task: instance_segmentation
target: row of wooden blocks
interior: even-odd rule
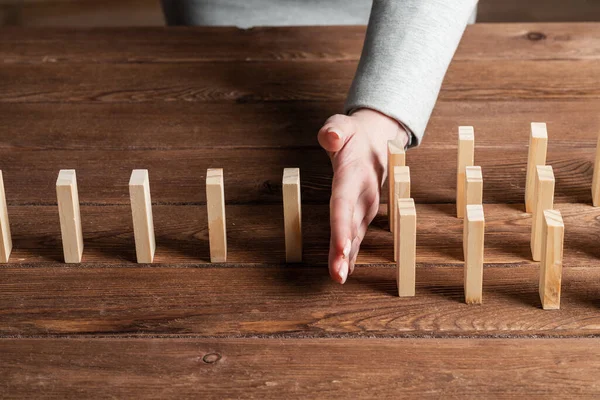
[[[541,261],[539,288],[540,299],[544,309],[559,309],[560,303],[564,225],[560,212],[553,209],[554,186],[555,182],[552,167],[546,165],[547,131],[545,123],[532,123],[527,168],[525,197],[526,211],[532,213],[531,248],[533,261]],[[485,217],[483,207],[483,179],[481,167],[474,165],[474,129],[470,126],[459,126],[456,209],[458,218],[463,218],[464,290],[466,304],[482,304]],[[388,205],[390,228],[394,233],[394,258],[397,263],[398,296],[415,296],[416,214],[414,202],[410,197],[410,170],[405,164],[405,150],[392,140],[388,144],[388,171],[393,171],[389,181],[389,201]],[[596,174],[597,167],[594,174],[594,202],[600,199],[600,191],[597,186],[600,174]],[[600,158],[596,159],[596,168],[600,163]]]
[[[64,257],[65,263],[81,263],[84,248],[76,174],[75,170],[61,170],[56,181],[56,189]],[[137,259],[137,263],[153,263],[156,246],[148,170],[139,169],[132,171],[129,183],[129,188]],[[208,169],[206,179],[206,192],[210,251],[211,263],[227,262],[227,243],[223,169]],[[283,193],[286,261],[290,263],[302,261],[302,227],[299,168],[285,168],[283,174]],[[12,243],[2,174],[0,170],[0,262],[8,262],[12,248]]]

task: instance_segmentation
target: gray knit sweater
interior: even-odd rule
[[[441,83],[467,23],[477,4],[477,0],[373,0],[372,4],[363,0],[163,0],[163,8],[169,24],[200,25],[236,25],[241,27],[258,26],[364,24],[368,20],[368,28],[360,61],[346,101],[345,110],[346,114],[357,108],[369,108],[377,110],[397,120],[412,132],[410,146],[417,146],[422,138],[440,89]]]

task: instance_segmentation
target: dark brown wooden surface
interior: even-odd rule
[[[0,26],[45,27],[104,27],[159,26],[165,24],[159,1],[151,0],[0,0]],[[560,21],[564,22],[585,21],[600,21],[600,7],[595,0],[530,0],[526,1],[512,0],[479,0],[478,22],[543,22]]]
[[[132,392],[143,398],[190,398],[194,399],[251,398],[384,398],[480,398],[483,392],[494,398],[594,398],[597,394],[597,376],[600,371],[599,339],[593,339],[521,339],[379,340],[367,339],[305,340],[258,339],[232,340],[202,339],[0,339],[0,351],[4,355],[0,373],[9,383],[5,394],[12,397],[37,398],[41,393],[50,398],[131,397]]]
[[[343,287],[330,281],[327,270],[329,193],[332,175],[328,159],[316,142],[316,132],[328,116],[340,111],[358,59],[364,27],[238,29],[4,29],[0,31],[0,168],[3,172],[15,249],[9,263],[0,268],[0,397],[147,397],[260,398],[387,397],[597,397],[598,343],[600,332],[600,210],[591,207],[592,166],[600,123],[599,24],[503,24],[470,26],[446,78],[422,147],[406,154],[412,177],[412,193],[417,203],[417,296],[398,299],[384,204],[364,240],[355,273]],[[531,261],[529,248],[531,217],[522,210],[529,122],[547,121],[550,136],[548,158],[556,173],[556,205],[566,220],[562,309],[549,312],[541,309],[537,289],[539,264]],[[483,306],[463,305],[462,222],[454,217],[457,125],[476,126],[476,163],[483,167],[486,231]],[[82,265],[64,265],[54,184],[60,168],[77,169],[85,247]],[[136,265],[127,184],[132,168],[149,168],[157,242],[156,262],[152,265]],[[303,265],[285,265],[280,178],[284,167],[301,167],[305,248]],[[229,264],[209,264],[204,178],[207,167],[225,168]],[[202,357],[216,351],[222,358],[207,364]]]

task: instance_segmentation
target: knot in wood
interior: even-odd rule
[[[204,356],[202,359],[204,363],[211,364],[218,362],[222,357],[219,353],[209,353],[205,355]]]
[[[528,40],[535,41],[545,40],[546,39],[546,35],[544,33],[540,32],[528,32],[526,36]]]

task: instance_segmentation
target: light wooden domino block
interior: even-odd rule
[[[152,263],[154,256],[156,247],[153,220],[148,170],[143,170],[133,170],[130,178],[129,185],[130,198],[134,231],[137,261],[139,263]]]
[[[227,262],[227,248],[226,225],[223,172],[223,169],[207,169],[206,186],[207,207],[211,263]]]
[[[483,205],[467,205],[464,222],[465,226],[463,241],[466,242],[465,251],[464,287],[465,297],[466,304],[482,304],[483,265],[484,255],[484,235],[485,223]]]
[[[548,140],[546,124],[544,123],[531,123],[531,132],[529,142],[528,158],[526,174],[525,201],[526,212],[533,212],[535,205],[535,187],[536,167],[540,165],[545,165],[546,161],[547,145]]]
[[[540,272],[539,293],[543,309],[560,309],[560,304],[562,269],[563,248],[564,234],[564,224],[559,210],[544,210],[543,226],[542,233],[542,255]]]
[[[64,257],[65,263],[80,263],[82,258],[83,248],[83,243],[77,183],[75,170],[60,170],[56,183],[56,188],[61,230]]]
[[[458,150],[457,181],[456,204],[457,217],[464,217],[465,200],[464,196],[465,194],[464,190],[466,169],[467,166],[472,166],[474,162],[474,130],[472,126],[459,126],[459,133]]]
[[[468,205],[473,205],[482,204],[483,188],[483,181],[481,167],[477,166],[467,166],[465,169],[465,179],[464,188],[465,192],[464,196],[465,202],[465,207]],[[463,242],[463,252],[465,252],[466,242]],[[467,225],[465,223],[463,226],[463,231],[467,229]]]
[[[416,210],[413,198],[402,198],[397,200],[396,245],[398,250],[397,263],[397,277],[398,295],[401,297],[415,295],[415,276],[416,254]]]
[[[283,195],[285,239],[286,262],[290,263],[301,262],[302,258],[303,245],[302,240],[302,225],[301,202],[300,172],[299,168],[285,168],[283,174],[283,183],[282,187]]]
[[[598,138],[594,165],[592,185],[592,192],[593,206],[596,207],[600,206],[600,135]]]
[[[555,182],[553,171],[551,166],[536,166],[536,183],[534,196],[535,202],[533,213],[532,222],[531,245],[532,257],[534,261],[540,261],[542,256],[542,241],[543,219],[544,211],[553,209],[553,205]]]
[[[410,170],[408,166],[397,166],[393,168],[394,191],[393,197],[396,205],[398,199],[406,199],[410,198]],[[393,214],[394,216],[393,226],[394,242],[394,261],[397,261],[397,233],[396,226],[398,222],[397,213],[397,208]]]
[[[401,144],[394,140],[390,140],[388,143],[388,190],[389,188],[388,197],[388,218],[389,228],[393,233],[395,217],[394,195],[395,191],[394,186],[394,168],[398,166],[405,166],[405,151]]]
[[[2,171],[0,171],[0,262],[5,263],[9,261],[10,254],[12,249],[12,243],[11,234],[6,201],[3,179]]]

